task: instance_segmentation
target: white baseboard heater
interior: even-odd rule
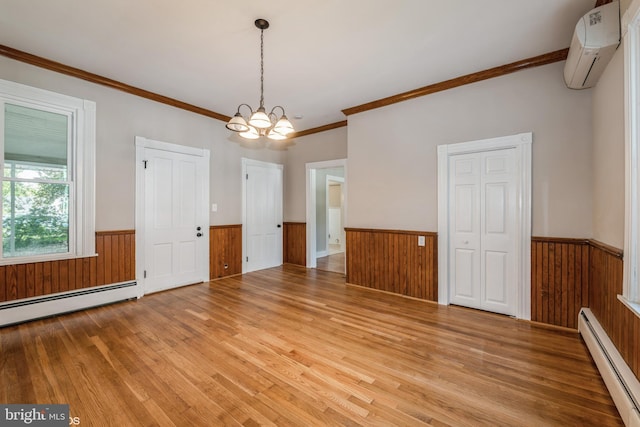
[[[624,423],[628,427],[640,427],[640,410],[639,406],[640,392],[640,383],[626,363],[590,309],[584,307],[580,312],[578,322],[579,330],[593,358],[618,410]]]
[[[0,304],[0,327],[21,323],[26,321],[70,312],[126,300],[138,298],[139,294],[137,282],[134,281],[88,288],[8,302]]]

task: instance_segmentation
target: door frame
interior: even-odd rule
[[[209,281],[209,222],[208,211],[210,188],[209,176],[210,164],[210,151],[207,149],[191,147],[149,139],[144,137],[135,136],[136,158],[135,228],[136,279],[138,286],[138,299],[144,295],[146,287],[144,274],[145,266],[145,236],[146,232],[145,215],[145,149],[152,149],[202,157],[205,159],[206,168],[203,192],[207,199],[203,205],[202,215],[207,218],[206,228],[203,234],[207,244],[203,245],[203,251],[207,254],[200,254],[206,261],[203,269],[207,270],[203,275],[203,282]]]
[[[306,185],[306,253],[307,257],[306,264],[306,268],[317,268],[316,260],[317,256],[316,241],[316,169],[322,169],[343,167],[345,180],[343,189],[344,193],[344,222],[343,227],[346,227],[348,219],[347,218],[347,202],[348,188],[347,159],[338,159],[325,161],[306,163],[305,167]]]
[[[283,174],[284,166],[280,164],[256,160],[242,157],[241,159],[242,165],[241,183],[242,181],[242,272],[244,275],[247,271],[247,218],[246,200],[247,194],[247,182],[246,178],[247,172],[247,166],[256,166],[268,168],[279,169],[281,172],[280,201],[280,222],[281,226],[279,230],[281,244],[283,241],[283,220],[284,214],[283,210],[284,200],[284,172]],[[283,262],[283,245],[280,244],[279,249],[280,255],[279,259]]]
[[[449,202],[449,161],[451,156],[461,154],[481,152],[512,148],[516,150],[518,181],[516,185],[518,197],[517,203],[518,209],[516,217],[517,225],[516,247],[517,271],[518,282],[516,290],[516,318],[531,320],[531,203],[532,167],[532,132],[508,136],[446,145],[437,146],[438,165],[438,304],[449,305],[450,301],[449,288],[449,247],[450,243],[449,226],[450,209]]]

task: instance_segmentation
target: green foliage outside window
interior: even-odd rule
[[[4,181],[2,190],[3,200],[3,253],[5,257],[33,255],[44,253],[52,253],[67,252],[69,248],[69,185],[65,183],[53,183],[10,181]],[[30,172],[39,180],[54,180],[64,173],[60,168],[43,168],[33,167]]]

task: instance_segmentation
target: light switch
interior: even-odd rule
[[[425,246],[425,236],[418,236],[418,246]]]
[[[216,203],[215,203],[211,205],[211,210],[212,212],[216,212],[218,211],[218,207]]]

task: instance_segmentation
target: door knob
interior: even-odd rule
[[[203,234],[199,232],[197,233],[197,237],[201,237]]]
[[[195,229],[197,229],[197,231],[201,231],[201,227],[199,226]]]
[[[279,224],[278,223],[277,228],[281,228],[281,224]]]

